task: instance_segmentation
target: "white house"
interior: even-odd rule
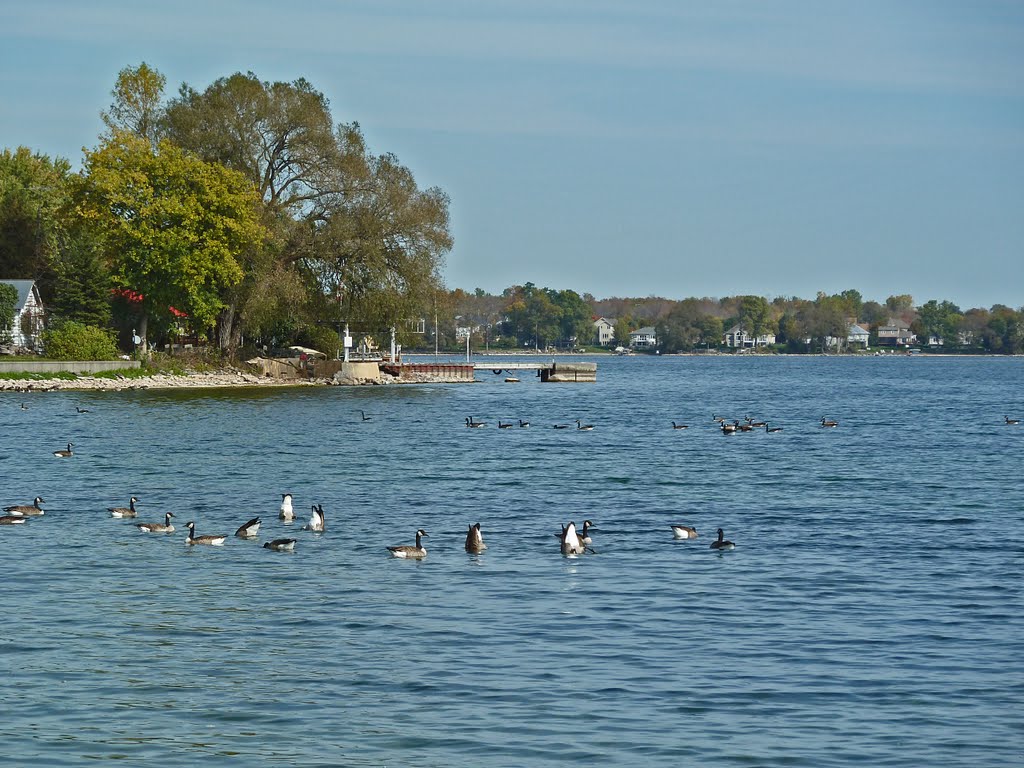
[[[772,333],[765,333],[756,337],[751,336],[741,325],[737,324],[726,331],[723,336],[723,344],[728,347],[733,348],[752,348],[773,345],[776,343],[776,336]]]
[[[603,346],[611,344],[614,340],[614,321],[603,317],[598,317],[593,323],[595,330],[596,338],[599,345]]]
[[[846,339],[847,346],[850,348],[859,347],[865,349],[868,347],[870,334],[868,330],[857,324],[850,324]],[[827,347],[835,347],[839,346],[839,339],[836,337],[828,336],[825,340]]]
[[[44,325],[44,308],[35,282],[31,280],[0,280],[0,282],[14,287],[18,294],[13,323],[11,330],[12,342],[14,346],[34,348],[40,345],[40,338]]]
[[[630,332],[630,346],[636,348],[649,348],[657,346],[656,331],[654,327],[648,326]]]

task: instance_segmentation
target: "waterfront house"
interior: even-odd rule
[[[849,326],[846,339],[846,344],[849,349],[859,348],[864,349],[868,348],[870,334],[868,330],[857,324],[851,323]],[[829,335],[825,340],[827,348],[838,347],[840,339]],[[807,343],[811,343],[808,338]]]
[[[888,324],[879,327],[878,332],[878,343],[882,346],[908,346],[916,341],[916,335],[912,333],[908,324],[903,321],[899,320],[890,319]]]
[[[614,321],[603,317],[598,317],[593,323],[596,338],[598,345],[605,346],[611,344],[614,340]]]
[[[35,281],[31,280],[0,280],[0,282],[14,287],[18,294],[12,326],[10,330],[12,344],[16,347],[36,348],[41,345],[41,335],[44,328],[44,308]]]
[[[634,348],[652,348],[657,346],[656,331],[654,327],[648,326],[630,332],[630,346]]]
[[[737,324],[726,331],[723,335],[723,343],[726,347],[735,348],[752,348],[768,346],[776,344],[776,338],[775,334],[768,332],[756,337],[751,336],[741,325]]]

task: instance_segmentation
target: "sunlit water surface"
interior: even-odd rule
[[[0,762],[9,765],[131,765],[456,766],[655,765],[790,766],[1024,765],[1024,615],[1022,611],[1024,426],[1006,426],[1003,415],[1024,416],[1024,359],[650,358],[600,358],[596,385],[545,385],[525,374],[517,385],[484,371],[475,385],[0,395],[3,506],[45,497],[46,516],[0,530],[4,577],[0,654],[4,669]],[[256,514],[264,520],[258,541],[229,538],[223,548],[184,547],[184,523],[195,519],[198,533],[228,533]],[[105,511],[138,495],[141,521],[174,512],[178,533],[150,536]],[[594,520],[594,554],[562,558],[554,535],[566,521]],[[784,431],[722,436],[711,415],[767,419]],[[392,560],[385,546],[412,542],[419,526],[430,532],[424,562]],[[479,556],[463,551],[466,527],[480,521],[489,549]],[[299,530],[314,502],[324,505],[328,529],[321,535]],[[288,526],[276,518],[281,492],[293,492],[299,521]],[[282,535],[299,538],[293,554],[263,550],[262,542]],[[722,554],[708,548],[719,526],[738,547]],[[697,541],[674,541],[673,522],[696,526]],[[577,419],[597,425],[593,432],[550,428]],[[498,420],[530,420],[530,428],[498,430]],[[50,455],[70,440],[77,454],[66,461]],[[464,428],[469,415],[489,422],[487,429]],[[819,427],[822,416],[841,422],[834,430]]]

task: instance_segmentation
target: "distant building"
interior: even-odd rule
[[[880,326],[878,330],[878,343],[882,346],[908,346],[916,341],[916,335],[911,332],[909,325],[902,321],[890,319],[887,325]]]
[[[733,348],[753,348],[774,345],[776,342],[776,336],[772,333],[765,333],[756,337],[751,336],[741,325],[737,324],[726,331],[723,335],[723,344],[728,347]]]
[[[648,326],[630,332],[630,346],[636,348],[651,348],[657,346],[656,331],[654,327]]]
[[[41,346],[41,335],[44,328],[44,308],[34,280],[0,280],[0,282],[14,287],[18,294],[13,323],[11,330],[12,342],[14,346],[32,348]]]
[[[614,321],[603,317],[598,317],[593,323],[595,330],[596,337],[598,345],[605,346],[610,345],[614,340]]]
[[[868,348],[870,334],[868,330],[858,324],[852,323],[849,327],[845,341],[849,348],[854,348],[858,347],[864,349]],[[825,339],[826,346],[831,347],[839,347],[839,340],[837,337],[829,336]],[[811,343],[808,338],[807,343]]]

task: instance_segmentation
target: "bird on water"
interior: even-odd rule
[[[695,528],[679,524],[670,524],[673,531],[674,538],[679,539],[690,539],[697,538],[698,534]]]
[[[724,539],[724,534],[723,529],[719,528],[717,531],[718,539],[710,544],[710,548],[717,550],[731,550],[735,548],[735,544],[731,541]]]
[[[282,496],[282,501],[280,507],[279,519],[286,521],[290,521],[294,520],[294,513],[292,505],[292,494],[288,493],[284,493]]]
[[[171,518],[174,517],[173,513],[167,512],[165,515],[164,523],[154,523],[148,522],[135,524],[140,531],[148,533],[171,533],[175,531],[175,528],[171,522]]]
[[[415,546],[407,545],[389,546],[387,548],[393,557],[407,559],[421,559],[425,558],[427,554],[427,550],[422,546],[421,539],[429,535],[421,527],[416,533]]]
[[[33,516],[40,516],[44,514],[44,510],[40,507],[45,501],[42,497],[36,496],[32,505],[15,505],[6,507],[2,510],[9,515],[18,517]]]
[[[488,548],[483,540],[480,522],[468,526],[468,529],[465,544],[465,551],[473,553],[479,553]]]
[[[185,542],[188,545],[202,545],[219,546],[223,545],[226,539],[226,535],[203,535],[198,537],[194,535],[195,525],[192,520],[186,524],[189,531],[188,537]]]
[[[279,538],[264,543],[262,547],[276,551],[293,551],[297,540],[290,538]]]
[[[111,515],[111,517],[118,518],[133,518],[137,517],[137,512],[135,508],[135,504],[139,500],[133,496],[130,499],[128,507],[119,507],[107,508]]]
[[[62,450],[54,451],[53,454],[54,457],[63,458],[71,457],[74,455],[72,449],[74,444],[69,442],[67,446],[66,450]]]
[[[256,517],[251,519],[238,528],[235,533],[235,537],[246,538],[255,538],[258,534],[259,529],[261,525],[261,521],[260,517]]]

